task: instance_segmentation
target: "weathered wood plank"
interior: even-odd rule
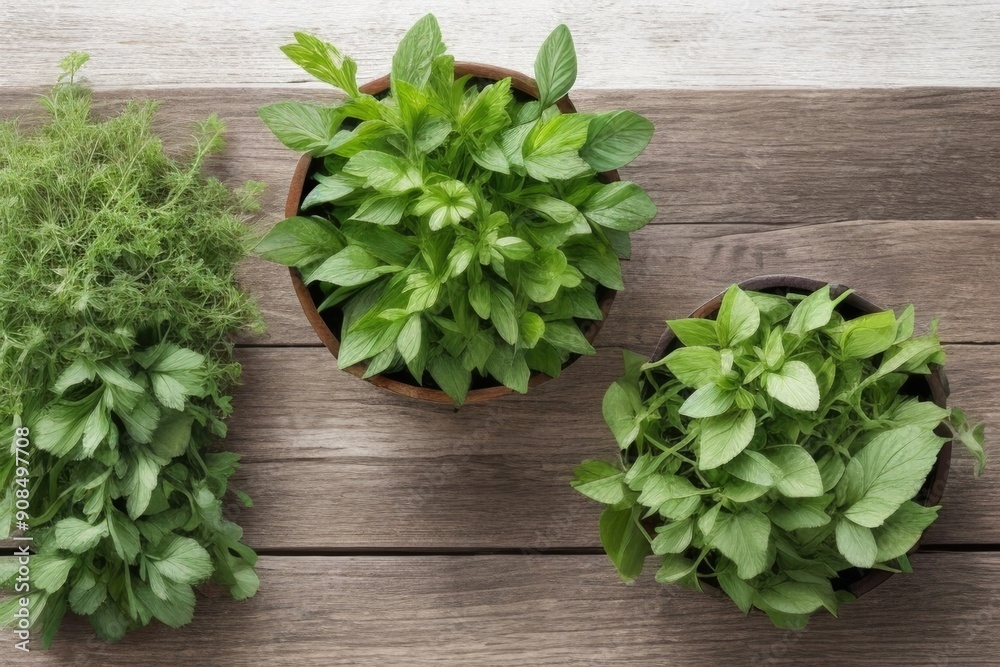
[[[200,599],[193,624],[177,630],[155,624],[112,646],[94,638],[88,625],[76,617],[63,626],[52,650],[17,658],[17,664],[42,665],[166,666],[179,664],[248,666],[274,663],[309,666],[406,664],[491,665],[836,665],[993,664],[1000,651],[1000,553],[916,555],[913,575],[898,575],[841,611],[839,619],[820,612],[803,632],[776,630],[761,613],[745,619],[727,599],[654,583],[650,571],[635,586],[622,585],[604,556],[551,556],[263,558],[260,567],[262,586],[256,598],[238,604],[212,593]]]
[[[391,12],[376,4],[251,0],[210,3],[187,0],[164,3],[138,3],[125,0],[6,0],[0,9],[2,80],[9,85],[29,85],[50,79],[60,58],[73,49],[89,51],[95,57],[89,73],[102,85],[265,84],[303,82],[308,78],[278,51],[296,29],[318,32],[357,60],[362,76],[376,76],[387,68],[399,37],[421,15],[431,10],[438,16],[446,42],[456,56],[529,70],[544,36],[561,21],[572,29],[580,62],[578,85],[585,87],[706,88],[797,86],[838,87],[939,85],[966,86],[1000,85],[1000,49],[995,38],[997,7],[987,0],[919,0],[907,3],[847,3],[830,0],[760,0],[748,4],[725,0],[687,0],[663,4],[576,0],[514,0],[469,4],[437,0],[395,0]]]
[[[921,324],[940,317],[942,340],[954,342],[1000,342],[994,314],[1000,314],[1000,223],[984,221],[861,221],[798,226],[734,225],[654,225],[634,234],[632,259],[623,265],[626,289],[617,296],[611,313],[596,341],[599,345],[628,347],[643,352],[651,352],[663,329],[663,320],[685,316],[734,281],[768,273],[791,273],[847,284],[889,308],[914,303]],[[270,329],[252,342],[264,344],[320,344],[293,293],[286,269],[255,258],[247,261],[241,274],[245,287],[258,296]]]
[[[245,386],[238,391],[227,446],[245,457],[233,484],[249,493],[255,502],[253,509],[229,508],[254,547],[269,549],[412,549],[446,550],[598,548],[598,505],[569,488],[573,468],[586,458],[613,458],[618,450],[601,416],[601,399],[608,385],[621,374],[620,352],[603,348],[597,357],[581,359],[557,379],[522,395],[459,409],[422,403],[385,392],[338,370],[326,349],[241,349]],[[1000,529],[993,510],[1000,502],[1000,467],[995,465],[975,481],[970,458],[957,447],[940,519],[928,534],[928,543],[1000,543]],[[1000,408],[991,389],[1000,381],[1000,346],[949,345],[949,377],[955,403],[986,423],[991,434],[1000,430]],[[997,439],[990,438],[989,449],[995,460],[1000,453]]]
[[[642,184],[661,208],[657,223],[720,222],[805,223],[861,219],[950,220],[1000,217],[1000,90],[911,89],[847,91],[583,91],[573,96],[580,110],[632,109],[651,118],[657,130],[651,146],[634,164],[623,170],[623,176]],[[129,95],[163,100],[159,124],[170,145],[179,149],[188,139],[193,121],[215,112],[228,121],[231,129],[227,154],[212,163],[216,173],[232,182],[259,179],[270,185],[265,201],[265,225],[281,217],[285,195],[297,156],[279,144],[255,115],[259,105],[286,99],[331,101],[334,93],[283,89],[205,89],[109,91],[98,96],[96,107],[109,114]],[[43,89],[0,90],[0,115],[39,116],[33,98]]]

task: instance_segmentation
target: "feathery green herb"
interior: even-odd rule
[[[236,331],[263,326],[254,302],[237,288],[233,269],[245,253],[247,228],[242,218],[255,206],[258,183],[237,193],[201,172],[205,158],[221,149],[223,124],[214,116],[198,125],[193,156],[182,164],[169,157],[151,128],[156,103],[130,101],[119,115],[100,120],[91,119],[91,93],[73,78],[87,56],[76,53],[64,60],[61,81],[42,102],[49,115],[47,123],[29,131],[13,121],[0,122],[0,435],[8,445],[1,460],[0,538],[7,538],[13,525],[26,521],[35,553],[30,562],[30,618],[48,646],[67,609],[88,617],[98,636],[111,641],[155,619],[176,627],[191,620],[195,602],[192,586],[211,577],[241,600],[257,591],[256,554],[241,542],[242,529],[222,516],[222,501],[239,456],[207,448],[225,435],[231,400],[228,391],[241,373],[230,342]],[[15,428],[30,428],[28,484],[20,485],[13,445]],[[9,625],[24,590],[0,602],[0,617]],[[2,559],[2,585],[11,586],[17,567],[11,559]],[[15,499],[30,493],[30,510],[17,511]]]
[[[657,209],[641,187],[629,182],[601,183],[595,174],[623,166],[637,157],[650,141],[654,129],[648,120],[630,111],[564,114],[555,105],[572,87],[578,71],[573,43],[567,26],[558,26],[543,44],[534,65],[540,100],[517,94],[509,78],[483,85],[467,76],[455,77],[454,59],[446,53],[435,17],[427,14],[402,38],[392,62],[391,91],[381,99],[358,92],[355,63],[332,45],[301,32],[283,51],[310,74],[344,91],[348,98],[329,107],[286,102],[261,107],[260,117],[287,147],[311,153],[322,164],[302,204],[303,214],[278,223],[256,249],[265,259],[300,268],[307,282],[319,284],[327,296],[318,308],[343,308],[339,364],[343,368],[366,361],[366,377],[385,372],[407,372],[418,384],[434,383],[461,405],[474,378],[489,378],[523,394],[533,370],[556,377],[572,354],[594,354],[577,321],[602,319],[597,288],[623,289],[619,258],[630,255],[629,235],[654,218]]]
[[[603,401],[603,414],[622,451],[618,465],[588,460],[578,467],[572,485],[581,493],[608,506],[600,518],[601,542],[624,580],[637,578],[648,554],[663,557],[656,579],[700,589],[702,579],[721,588],[745,614],[757,606],[779,627],[804,627],[811,613],[822,607],[833,613],[852,596],[831,583],[850,568],[910,571],[906,555],[939,511],[914,501],[946,440],[934,432],[945,423],[977,459],[977,475],[985,464],[982,426],[970,426],[958,408],[945,409],[900,390],[911,376],[927,374],[946,359],[933,324],[929,333],[914,337],[914,308],[909,305],[898,318],[891,310],[845,319],[835,308],[850,292],[831,298],[829,285],[807,296],[745,292],[735,285],[726,292],[715,319],[686,319],[667,322],[681,346],[654,363],[625,352],[626,375],[610,386]]]

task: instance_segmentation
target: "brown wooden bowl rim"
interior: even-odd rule
[[[339,353],[339,337],[327,326],[299,270],[291,266],[289,272],[293,287],[304,313],[317,335],[335,358]],[[407,383],[379,374],[363,379],[367,364],[363,361],[343,370],[388,391],[413,398],[438,403],[453,404],[452,399],[442,390]],[[538,98],[538,88],[534,79],[522,73],[496,66],[467,62],[455,62],[455,72],[458,77],[468,75],[497,81],[510,76],[513,88],[533,97]],[[293,217],[300,213],[299,207],[305,193],[306,181],[313,159],[307,152],[300,157],[291,181],[285,208],[285,217]],[[602,320],[577,320],[587,341],[592,344],[609,314],[617,291],[598,285],[599,305],[602,315]],[[482,402],[512,393],[511,389],[501,384],[471,390],[466,395],[465,404]],[[375,95],[389,89],[389,74],[360,86],[360,92]],[[549,375],[536,371],[531,374],[528,386],[535,387],[551,379]],[[556,103],[562,113],[575,113],[576,109],[569,97],[565,96]],[[597,174],[601,181],[607,183],[621,180],[617,170]],[[563,371],[582,355],[574,354],[562,366]]]
[[[737,282],[741,289],[753,291],[765,291],[769,289],[786,288],[805,293],[809,293],[830,284],[832,296],[838,296],[849,288],[837,283],[792,275],[763,275]],[[926,478],[931,486],[923,506],[932,506],[938,504],[942,498],[950,467],[952,444],[951,439],[942,446],[934,466]],[[881,570],[869,570],[864,576],[846,586],[845,590],[858,597],[870,591],[890,578],[893,573]],[[931,374],[926,377],[933,402],[942,408],[946,407],[949,391],[946,377],[942,368],[934,368]],[[841,303],[867,313],[878,312],[886,309],[855,291]],[[717,313],[725,293],[724,291],[695,310],[689,317],[710,318]],[[660,339],[650,358],[651,362],[661,360],[676,337],[668,327]],[[919,549],[920,539],[907,554],[912,554]],[[715,587],[715,582],[705,581],[709,585]],[[939,428],[939,435],[945,435],[944,431]]]

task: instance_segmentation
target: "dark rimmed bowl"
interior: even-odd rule
[[[321,314],[317,307],[324,297],[318,285],[307,286],[298,270],[292,266],[290,274],[295,292],[307,318],[320,339],[335,357],[339,354],[339,335],[343,321],[343,310],[339,307],[328,308]],[[509,77],[513,89],[527,98],[537,99],[539,93],[535,80],[519,72],[488,65],[455,62],[455,73],[458,77],[469,75],[484,82],[496,81]],[[439,403],[453,403],[452,399],[440,389],[418,385],[409,373],[399,372],[390,374],[379,374],[364,379],[381,388],[408,397]],[[291,182],[285,209],[286,218],[299,215],[301,203],[311,190],[307,185],[320,164],[319,160],[313,160],[310,154],[304,154],[299,160]],[[616,292],[598,284],[596,296],[602,315],[602,320],[576,320],[588,342],[593,342],[610,311]],[[465,404],[481,402],[511,393],[511,389],[488,378],[474,376],[472,386],[465,400]],[[361,92],[377,96],[389,90],[390,80],[387,75],[361,86]],[[567,95],[556,103],[562,113],[575,113],[576,109]],[[361,362],[342,370],[362,378],[368,364]],[[550,379],[546,374],[534,372],[529,379],[529,387],[535,387]],[[601,182],[608,183],[621,180],[616,170],[597,174]],[[563,370],[581,356],[574,353],[563,366]]]
[[[748,279],[738,283],[742,289],[783,295],[789,293],[809,294],[829,283],[831,290],[831,296],[835,297],[847,290],[846,286],[802,277],[785,275],[769,275]],[[932,506],[939,503],[943,494],[950,466],[952,443],[950,439],[942,446],[935,464],[914,500],[925,506]],[[893,573],[881,570],[865,570],[857,568],[840,571],[840,577],[833,582],[834,588],[848,591],[856,597],[868,592],[887,580]],[[949,391],[946,378],[941,368],[935,368],[930,375],[912,377],[903,388],[914,395],[931,400],[940,407],[945,408]],[[886,310],[868,299],[854,292],[838,305],[837,310],[848,319],[866,314]],[[668,328],[659,341],[649,361],[657,361],[682,345]],[[714,319],[720,307],[724,292],[695,310],[689,317]],[[938,427],[938,435],[950,438],[951,434],[945,427]],[[908,554],[916,552],[920,544],[919,539]],[[714,586],[714,582],[706,579],[705,583]]]

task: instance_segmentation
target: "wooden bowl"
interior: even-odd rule
[[[307,286],[300,272],[294,266],[290,271],[293,287],[307,318],[321,340],[335,357],[339,354],[339,337],[344,313],[340,307],[330,308],[321,313],[316,309],[324,297],[317,286]],[[495,81],[510,77],[513,90],[529,98],[538,98],[538,88],[534,79],[515,71],[488,65],[455,62],[455,73],[457,77],[468,75],[486,81]],[[379,374],[364,379],[388,391],[413,398],[440,403],[453,403],[452,399],[441,390],[417,385],[409,373]],[[291,182],[285,209],[286,218],[299,215],[301,203],[308,194],[307,181],[319,166],[320,161],[314,161],[310,154],[304,154],[299,160]],[[587,340],[592,343],[610,311],[616,292],[598,284],[596,296],[602,315],[602,320],[576,320]],[[511,389],[488,378],[474,378],[472,387],[465,398],[465,404],[481,402],[511,393]],[[361,86],[361,92],[377,96],[390,90],[390,79],[387,75]],[[567,95],[556,103],[562,113],[575,113],[576,109]],[[534,372],[529,379],[529,387],[535,387],[552,378],[540,372]],[[343,369],[360,378],[368,367],[365,361]],[[601,182],[608,183],[620,180],[617,170],[597,174]],[[581,355],[572,355],[564,365],[564,369]]]
[[[790,292],[809,294],[829,283],[832,297],[836,297],[846,291],[847,287],[807,278],[784,275],[770,275],[752,278],[738,283],[743,290],[783,294]],[[935,464],[914,500],[925,506],[932,506],[939,503],[943,494],[950,466],[952,443],[949,439],[941,448]],[[835,588],[847,591],[857,597],[870,591],[888,579],[893,573],[881,570],[865,570],[858,568],[853,568],[841,572],[841,577],[833,582]],[[936,368],[928,376],[913,376],[926,381],[926,387],[915,392],[923,398],[929,398],[938,406],[944,409],[949,392],[946,378],[941,368]],[[855,292],[850,295],[838,305],[837,310],[849,318],[886,310]],[[657,362],[681,344],[668,328],[649,359]],[[689,317],[698,318],[714,318],[720,308],[724,292],[695,310]],[[937,433],[943,437],[951,437],[951,432],[940,426]],[[917,551],[920,540],[908,553]],[[705,580],[706,584],[714,586],[714,581]]]

